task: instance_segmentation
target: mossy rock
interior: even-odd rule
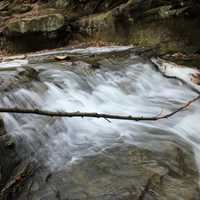
[[[76,162],[69,167],[58,172],[54,172],[44,178],[45,184],[40,177],[45,175],[45,172],[38,173],[33,179],[33,183],[38,187],[29,193],[30,197],[34,199],[38,199],[42,197],[45,199],[56,199],[56,193],[47,192],[52,188],[59,192],[59,196],[63,199],[90,200],[122,200],[143,199],[172,200],[178,199],[187,200],[198,200],[200,194],[198,188],[198,173],[193,154],[184,150],[177,148],[175,144],[166,142],[162,144],[163,150],[156,152],[151,150],[125,145],[107,149],[102,153],[97,155],[89,156],[78,162]],[[19,199],[22,200],[26,199],[26,192],[25,190]],[[183,163],[185,167],[181,167]]]
[[[60,14],[51,14],[49,15],[37,16],[24,18],[16,20],[17,21],[12,21],[7,25],[6,30],[10,35],[17,33],[20,34],[30,33],[39,32],[50,32],[55,31],[61,29],[64,25],[64,17]]]
[[[154,7],[151,9],[142,8],[139,13],[138,9],[131,11],[132,7],[128,8],[128,3],[112,10],[82,18],[79,21],[80,32],[82,33],[82,37],[78,36],[78,39],[84,42],[98,41],[109,42],[123,45],[132,44],[139,47],[157,47],[159,54],[171,53],[180,51],[187,53],[192,53],[199,49],[200,44],[199,37],[200,33],[199,24],[199,19],[190,17],[191,7],[187,5],[178,3],[173,3],[169,2],[169,5]],[[134,1],[129,1],[130,3],[132,5]],[[124,9],[124,13],[120,11]],[[138,2],[137,8],[140,4]],[[191,30],[193,31],[186,31]]]
[[[31,9],[32,11],[32,6],[29,4],[20,4],[22,5],[17,5],[11,8],[11,11],[15,13],[25,13],[30,11]]]

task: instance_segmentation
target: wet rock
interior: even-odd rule
[[[29,190],[29,196],[33,199],[55,199],[58,195],[60,199],[93,200],[103,200],[139,199],[137,200],[145,199],[172,200],[176,199],[189,200],[198,200],[200,194],[198,188],[198,173],[192,152],[181,149],[177,147],[173,143],[162,143],[163,150],[159,152],[151,150],[139,148],[135,146],[121,146],[109,149],[108,149],[101,154],[87,157],[80,161],[75,163],[71,166],[58,172],[54,172],[47,174],[45,169],[37,173],[33,179],[33,189]],[[25,191],[20,195],[20,200],[26,199],[27,191]]]
[[[0,192],[6,182],[7,182],[11,175],[13,171],[20,161],[20,160],[16,152],[15,147],[14,138],[13,140],[12,136],[8,135],[5,129],[4,123],[1,117],[0,120],[0,171],[1,169],[0,174]]]
[[[36,164],[28,158],[24,158],[22,159],[21,155],[18,154],[19,146],[17,147],[15,140],[12,135],[8,134],[5,128],[4,122],[2,118],[0,116],[0,200],[8,200],[15,199],[18,195],[18,193],[22,192],[23,186],[26,182],[33,174],[35,170]]]
[[[39,80],[39,72],[33,68],[29,67],[25,67],[27,68],[22,68],[18,69],[18,73],[17,75],[18,77],[23,79],[23,78],[31,80]]]
[[[29,87],[29,84],[31,84],[31,81],[39,81],[39,75],[38,71],[32,68],[27,66],[28,67],[23,68],[19,68],[16,73],[8,75],[3,75],[3,73],[0,77],[0,89],[1,93],[8,92],[13,90],[17,90],[19,88],[23,86],[25,87]]]
[[[1,117],[0,120],[0,136],[2,136],[6,134],[6,132],[3,119]]]

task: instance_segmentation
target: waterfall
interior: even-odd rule
[[[103,58],[99,62],[100,68],[96,69],[92,69],[88,63],[81,61],[70,62],[66,61],[34,64],[28,64],[26,60],[21,61],[3,62],[0,66],[4,73],[14,74],[19,68],[29,66],[35,69],[39,72],[39,80],[34,80],[26,84],[22,84],[16,89],[6,92],[1,91],[0,105],[6,107],[35,108],[39,108],[52,111],[65,111],[72,112],[76,111],[139,116],[153,116],[166,113],[174,110],[182,105],[194,97],[197,94],[179,80],[173,79],[168,79],[162,76],[151,63],[133,56],[123,59]],[[24,149],[21,149],[21,154],[25,156],[29,154],[43,163],[52,170],[59,169],[86,156],[100,153],[107,148],[117,145],[129,144],[133,144],[143,148],[152,149],[159,152],[163,150],[161,143],[162,141],[171,142],[178,145],[187,144],[191,145],[196,155],[197,163],[199,163],[200,124],[198,123],[200,116],[200,105],[198,101],[184,111],[179,113],[171,118],[153,122],[139,122],[115,120],[108,121],[104,119],[86,118],[71,118],[45,117],[34,115],[12,114],[3,114],[8,132],[14,136],[18,142],[24,144]],[[109,49],[105,48],[92,48],[85,50],[71,50],[75,53],[79,53],[86,54],[95,52],[100,54],[117,49],[113,48]],[[8,69],[12,66],[12,70]]]

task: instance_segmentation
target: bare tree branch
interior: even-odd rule
[[[126,116],[110,114],[88,113],[90,112],[62,112],[58,111],[56,112],[44,110],[36,109],[31,109],[11,108],[0,108],[0,113],[12,113],[29,114],[33,114],[45,116],[56,117],[71,117],[69,118],[76,117],[80,117],[95,118],[114,119],[122,120],[137,121],[155,121],[172,117],[173,116],[187,108],[193,103],[199,100],[200,99],[200,95],[199,95],[187,102],[185,104],[174,111],[164,115],[159,115],[151,117],[135,116],[129,115],[131,116]]]

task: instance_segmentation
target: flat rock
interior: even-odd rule
[[[177,199],[188,200],[199,200],[198,179],[198,174],[192,154],[176,147],[173,143],[164,143],[162,144],[166,149],[162,152],[156,152],[149,150],[141,149],[135,146],[117,147],[106,150],[103,154],[96,155],[85,158],[81,161],[73,164],[72,166],[57,172],[47,173],[47,170],[42,170],[33,178],[32,187],[28,192],[30,199],[41,199],[83,200],[128,200],[132,199],[137,200],[151,200],[155,199],[160,200],[173,200]],[[25,200],[27,196],[26,188],[19,198],[21,200]]]

